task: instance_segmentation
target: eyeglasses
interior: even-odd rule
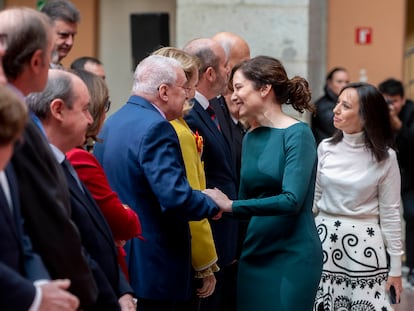
[[[180,85],[175,84],[175,85],[168,84],[164,84],[170,87],[174,87],[175,86],[183,89],[187,95],[191,92],[192,87],[188,87]],[[157,90],[161,89],[160,88],[160,86],[156,88],[158,89]]]
[[[177,85],[176,86],[181,88],[187,93],[185,94],[189,94],[192,88],[190,87],[183,86]]]
[[[104,105],[104,110],[106,114],[110,109],[111,103],[111,102],[108,98]]]

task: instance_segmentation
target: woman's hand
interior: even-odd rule
[[[402,281],[401,276],[397,277],[389,276],[386,285],[386,291],[389,292],[391,286],[394,286],[396,294],[396,302],[398,303],[400,302],[401,294],[403,290],[402,285]]]
[[[227,212],[231,213],[232,211],[232,205],[233,201],[228,198],[225,194],[215,187],[214,189],[206,189],[202,192],[208,196],[215,202],[222,212]]]

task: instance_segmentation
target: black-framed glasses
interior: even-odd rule
[[[104,111],[107,113],[110,109],[111,105],[111,101],[108,99],[107,99],[104,105]]]

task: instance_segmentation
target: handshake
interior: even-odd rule
[[[231,200],[221,191],[217,188],[213,188],[215,189],[206,189],[202,191],[202,192],[213,200],[219,208],[220,210],[218,214],[213,217],[214,220],[217,220],[221,218],[223,213],[230,213],[232,212],[232,208],[233,200]]]

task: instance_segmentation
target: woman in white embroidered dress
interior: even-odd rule
[[[389,118],[389,112],[387,104],[377,89],[371,85],[364,83],[353,83],[346,86],[341,92],[334,110],[333,124],[338,130],[333,137],[323,140],[318,149],[318,167],[314,203],[314,212],[318,213],[315,219],[319,235],[323,245],[324,265],[315,303],[314,310],[374,310],[382,311],[391,310],[389,295],[390,287],[394,286],[398,302],[402,291],[401,270],[401,258],[402,252],[400,213],[400,175],[395,151],[393,149],[393,136]],[[390,257],[388,267],[386,252]]]

